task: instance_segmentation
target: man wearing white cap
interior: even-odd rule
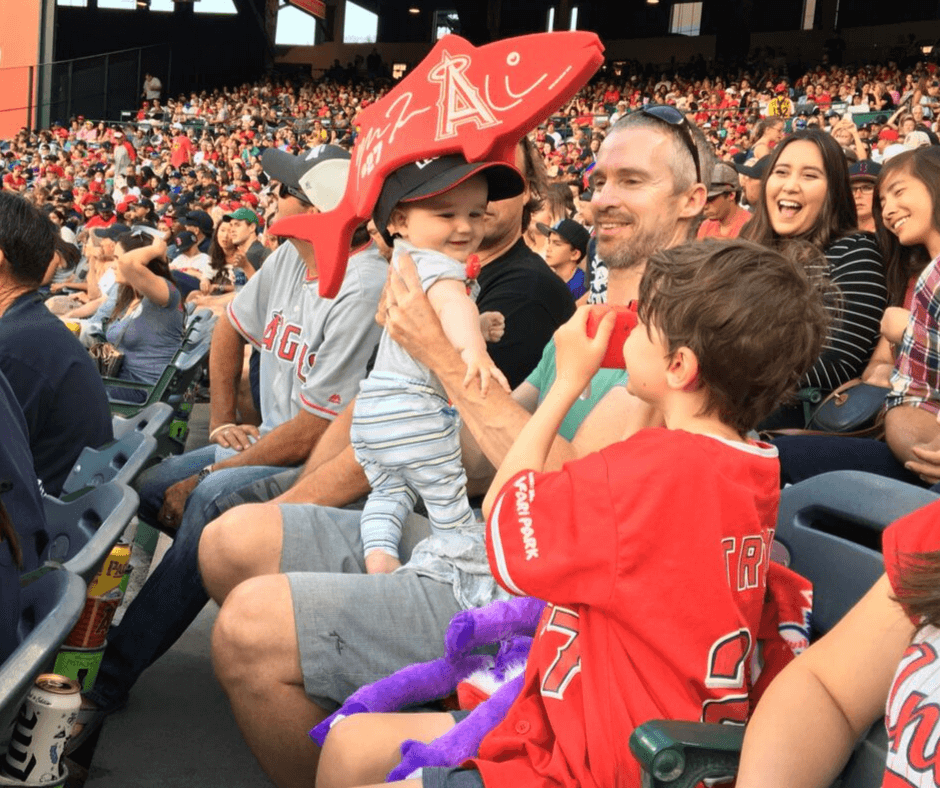
[[[335,300],[319,297],[316,264],[307,265],[291,243],[283,243],[231,302],[226,315],[215,325],[210,356],[211,411],[209,446],[169,458],[143,474],[136,485],[140,493],[139,517],[175,533],[173,544],[127,610],[120,626],[112,631],[94,690],[85,700],[96,705],[98,718],[123,706],[138,676],[178,638],[208,601],[197,567],[197,546],[204,525],[219,514],[216,501],[249,483],[306,460],[329,424],[354,397],[381,332],[374,318],[388,266],[362,231],[363,249],[350,257],[344,281]],[[304,212],[333,210],[343,195],[351,155],[336,146],[321,146],[296,157],[273,148],[266,151],[262,163],[266,173],[279,182],[278,215],[282,218]],[[261,427],[237,423],[236,392],[247,342],[260,351]]]

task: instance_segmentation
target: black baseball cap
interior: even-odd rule
[[[484,162],[468,163],[463,156],[454,154],[407,164],[394,171],[386,178],[373,213],[373,221],[387,243],[392,244],[392,238],[387,228],[393,209],[400,203],[415,201],[442,194],[477,174],[484,174],[488,184],[488,201],[502,200],[517,196],[525,190],[524,178],[514,166],[500,162]]]
[[[186,231],[181,231],[174,237],[173,242],[179,252],[186,252],[195,245],[197,241],[196,237],[192,232]]]
[[[185,226],[194,226],[199,228],[205,236],[211,236],[214,228],[214,223],[211,217],[207,212],[200,210],[189,211],[183,219],[181,223]]]
[[[130,229],[126,224],[116,223],[108,227],[102,228],[95,228],[94,232],[96,236],[109,239],[115,241],[120,237],[130,232]]]
[[[566,241],[575,249],[581,252],[582,257],[586,255],[591,233],[583,226],[574,220],[565,218],[558,221],[553,225],[549,226],[543,223],[536,223],[537,228],[544,236],[549,236],[554,232]]]
[[[881,170],[881,165],[871,160],[865,159],[854,163],[848,168],[850,180],[869,180],[873,182],[877,180]]]
[[[756,161],[751,159],[749,164],[734,164],[733,166],[738,173],[754,179],[758,179],[762,178],[765,171],[770,162],[771,155],[769,154]]]

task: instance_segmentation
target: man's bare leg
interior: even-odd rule
[[[316,788],[344,788],[382,782],[391,770],[401,762],[401,744],[408,739],[429,743],[452,728],[456,722],[449,713],[375,714],[358,714],[341,720],[332,727],[323,747],[316,783]]]
[[[267,575],[246,581],[232,590],[221,609],[212,634],[212,656],[216,675],[229,699],[234,717],[249,747],[266,773],[279,788],[310,788],[316,773],[320,752],[307,733],[328,714],[309,700],[305,694],[289,582],[285,575]]]
[[[246,504],[230,509],[206,526],[200,538],[199,551],[199,567],[204,585],[210,597],[220,605],[238,584],[253,577],[279,573],[283,538],[281,513],[277,504]]]

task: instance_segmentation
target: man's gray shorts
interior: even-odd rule
[[[460,610],[452,586],[407,571],[378,575],[366,575],[359,530],[360,511],[313,506],[280,504],[283,524],[282,572],[288,574],[306,694],[318,705],[331,712],[355,691],[410,664],[434,660],[444,655],[444,634],[452,617]],[[426,519],[413,515],[405,522],[400,547],[401,562],[406,562],[414,546],[431,532]]]
[[[423,788],[485,788],[480,772],[474,769],[435,767],[429,767],[422,770],[421,780]]]

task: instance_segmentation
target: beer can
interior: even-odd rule
[[[100,647],[104,643],[114,615],[121,603],[124,593],[117,587],[100,596],[87,597],[79,620],[64,642],[66,646],[90,649]]]
[[[67,772],[64,766],[64,748],[78,715],[81,704],[80,688],[77,681],[55,674],[43,674],[37,678],[19,711],[8,750],[0,770],[3,775],[27,783],[52,785],[63,779]]]
[[[113,549],[101,568],[89,585],[85,605],[78,621],[64,642],[64,645],[84,649],[94,649],[103,645],[113,618],[123,598],[123,592],[120,586],[128,566],[131,553],[131,546],[126,544],[117,544]]]
[[[126,572],[131,555],[131,545],[120,543],[115,545],[99,571],[88,586],[87,597],[99,597],[119,586]]]
[[[94,648],[86,648],[63,646],[57,654],[53,669],[56,673],[78,681],[81,688],[81,692],[86,694],[92,690],[96,681],[100,666],[106,646],[106,641],[101,645]]]

